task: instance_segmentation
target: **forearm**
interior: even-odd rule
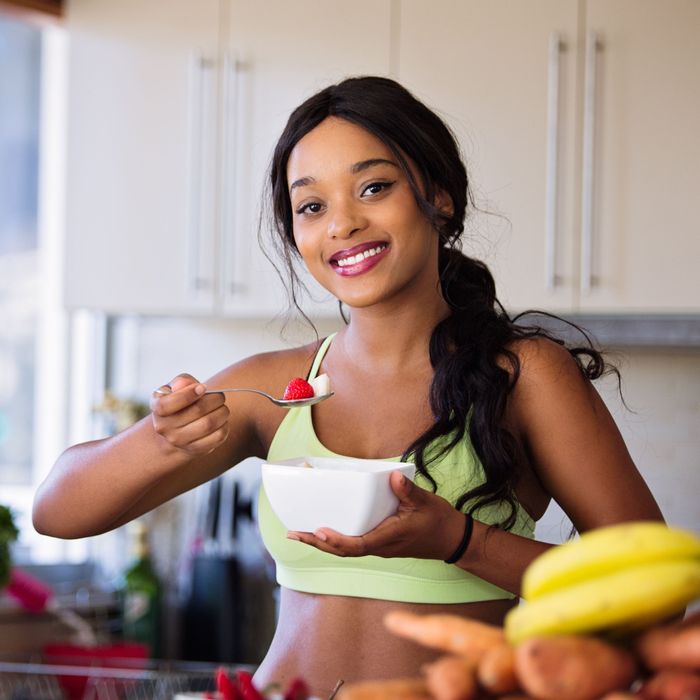
[[[527,566],[537,557],[554,545],[522,537],[475,520],[472,537],[466,551],[455,565],[479,577],[516,595],[520,595],[522,577]]]
[[[147,418],[130,428],[110,438],[79,444],[67,449],[59,458],[46,479],[36,493],[33,511],[34,526],[40,533],[67,539],[90,536],[110,530],[120,524],[120,517],[166,477],[183,468],[190,460],[189,456],[169,445],[153,429]]]

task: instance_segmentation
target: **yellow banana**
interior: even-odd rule
[[[673,561],[660,561],[632,566],[557,590],[523,603],[509,612],[505,620],[505,633],[510,642],[515,643],[533,636],[576,633],[591,633],[625,626],[642,617],[647,622],[660,620],[681,611],[691,601],[700,595],[700,559],[681,559]]]
[[[579,538],[550,549],[534,560],[525,572],[522,583],[522,595],[527,600],[534,600],[547,593],[631,566],[654,562],[681,559],[700,559],[700,537],[689,531],[668,527],[661,522],[641,521],[603,527],[582,534]]]

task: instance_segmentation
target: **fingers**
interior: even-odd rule
[[[228,437],[230,431],[228,407],[223,406],[220,417],[214,414],[203,418],[198,422],[185,426],[180,432],[173,435],[171,443],[191,454],[206,455],[213,451],[225,442]],[[207,423],[200,422],[211,418]]]
[[[409,479],[400,471],[392,471],[390,475],[390,485],[395,495],[401,499],[404,498],[409,498],[413,490],[413,482]]]
[[[230,412],[227,406],[223,403],[209,411],[205,405],[212,402],[210,400],[198,405],[190,407],[176,415],[165,419],[154,416],[154,425],[157,431],[167,436],[168,441],[175,446],[183,448],[189,445],[193,445],[203,438],[217,432],[221,434],[223,429],[228,427]]]
[[[155,390],[151,399],[151,410],[157,415],[164,416],[171,415],[183,409],[197,401],[206,391],[206,386],[198,382],[195,378],[188,374],[180,374],[168,383]]]
[[[327,528],[322,528],[313,533],[307,532],[288,532],[287,537],[294,540],[313,546],[322,551],[342,557],[349,556],[362,556],[368,553],[366,544],[362,536],[357,537],[347,536]]]
[[[314,533],[291,531],[286,535],[290,539],[297,540],[338,556],[363,556],[368,555],[389,556],[400,555],[400,551],[396,551],[396,545],[401,542],[401,520],[395,516],[389,516],[370,531],[360,536],[348,536],[329,528],[318,528]]]
[[[191,454],[207,454],[223,443],[228,436],[230,411],[226,405],[223,393],[205,394],[206,387],[189,374],[181,374],[165,385],[154,391],[151,401],[152,420],[155,431],[163,437],[173,446]]]

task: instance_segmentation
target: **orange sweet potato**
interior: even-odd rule
[[[700,700],[700,675],[684,670],[662,670],[644,682],[639,693],[644,700]]]
[[[484,689],[495,695],[500,695],[504,693],[512,693],[520,688],[515,671],[515,651],[511,645],[503,644],[494,647],[484,653],[479,662],[477,669],[477,680]]]
[[[344,684],[340,689],[337,696],[338,700],[431,700],[425,681],[419,678],[401,678],[382,681],[368,681]]]
[[[422,645],[447,651],[467,658],[476,664],[484,653],[495,646],[506,644],[503,628],[454,615],[444,614],[435,614],[421,615],[404,611],[395,610],[388,613],[384,619],[385,626],[395,634],[414,640]]]
[[[544,700],[597,700],[600,696],[615,690],[626,690],[635,677],[636,663],[632,654],[601,640],[592,637],[566,636],[532,638],[523,642],[516,647],[515,657],[516,675],[523,688],[531,695]]]
[[[692,670],[696,669],[700,670],[700,614],[696,614],[683,621],[651,628],[644,632],[636,639],[634,644],[635,650],[647,667],[653,670],[671,668]]]
[[[425,664],[422,669],[428,690],[435,700],[471,700],[477,696],[477,687],[474,664],[461,656],[444,656],[429,664]]]

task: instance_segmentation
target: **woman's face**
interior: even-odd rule
[[[436,292],[438,235],[418,207],[407,178],[390,149],[372,134],[358,126],[339,118],[329,117],[302,138],[291,152],[287,168],[287,180],[291,202],[294,238],[299,251],[312,275],[335,296],[351,307],[362,308],[424,289]]]

